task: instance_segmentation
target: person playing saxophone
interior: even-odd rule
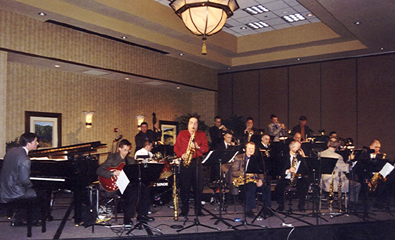
[[[202,131],[198,129],[198,119],[195,117],[191,117],[188,122],[188,130],[182,130],[177,137],[174,149],[175,154],[182,159],[180,166],[179,184],[180,188],[181,208],[181,212],[179,216],[187,217],[189,210],[189,196],[191,185],[193,189],[195,204],[197,201],[197,209],[195,208],[195,215],[204,216],[201,210],[201,204],[203,188],[203,174],[201,161],[201,157],[209,150],[207,138],[206,134]],[[195,135],[193,141],[191,141],[191,136]],[[191,156],[187,156],[187,152],[193,155]],[[198,168],[198,172],[196,175],[196,168]],[[186,163],[190,158],[190,162]]]
[[[284,191],[286,187],[291,185],[295,185],[297,190],[297,195],[299,199],[298,210],[304,213],[305,209],[304,208],[306,196],[308,190],[309,184],[309,177],[308,179],[309,171],[307,165],[304,159],[305,155],[301,147],[301,143],[297,141],[292,141],[289,145],[289,152],[282,157],[283,166],[282,175],[276,187],[276,193],[279,205],[276,211],[284,211]]]
[[[263,174],[246,173],[247,169],[251,169],[259,167],[260,158],[254,156],[255,150],[255,144],[252,142],[248,142],[246,145],[246,152],[236,156],[232,164],[230,171],[231,179],[231,183],[235,183],[236,181],[241,185],[242,185],[245,193],[246,199],[246,216],[250,218],[254,218],[255,216],[253,210],[256,206],[255,196],[257,188],[262,188],[263,184]],[[234,193],[238,193],[238,189],[236,189],[232,185]],[[265,191],[263,191],[262,198],[265,199]],[[271,202],[270,196],[267,196],[267,201]],[[245,180],[246,184],[243,184]]]

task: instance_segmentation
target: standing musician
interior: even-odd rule
[[[256,206],[256,199],[255,197],[257,188],[261,188],[263,185],[263,174],[246,173],[247,170],[252,168],[261,166],[259,162],[261,158],[254,156],[255,150],[255,144],[252,142],[248,142],[246,145],[246,152],[241,154],[237,155],[234,160],[231,167],[231,171],[232,183],[234,178],[242,178],[244,183],[244,175],[247,178],[254,179],[254,182],[249,182],[246,180],[247,183],[243,186],[246,196],[246,216],[250,218],[255,218],[255,214],[254,214],[253,210]],[[266,192],[262,191],[262,196],[263,198]]]
[[[151,142],[160,140],[161,136],[162,136],[162,132],[154,125],[154,128],[156,131],[149,130],[147,122],[143,122],[140,126],[141,130],[140,131],[135,137],[135,141],[136,147],[135,151],[137,151],[142,148],[143,148],[144,143],[146,140],[151,141]]]
[[[304,212],[305,199],[308,191],[309,183],[308,177],[309,171],[306,163],[304,159],[305,155],[301,147],[301,143],[296,141],[292,141],[289,145],[290,150],[283,158],[283,166],[282,177],[277,186],[276,187],[277,198],[279,203],[278,211],[284,211],[284,191],[286,187],[291,185],[292,177],[294,177],[293,181],[296,181],[297,194],[299,198],[298,211]],[[296,159],[296,164],[294,164],[294,159]]]
[[[301,141],[304,142],[306,141],[308,137],[311,137],[313,131],[307,126],[306,127],[307,119],[305,116],[301,116],[299,119],[299,124],[293,127],[291,131],[291,135],[293,135],[297,132],[299,132],[301,135]]]
[[[182,159],[180,166],[180,175],[179,179],[180,191],[180,196],[182,204],[180,216],[187,216],[189,211],[189,195],[191,186],[192,186],[194,195],[195,203],[197,207],[195,205],[195,213],[199,216],[205,216],[201,211],[201,197],[203,190],[203,176],[202,165],[200,160],[204,153],[208,152],[209,148],[206,134],[202,131],[198,129],[198,119],[195,117],[191,117],[188,122],[188,129],[181,131],[177,137],[174,149],[175,154]],[[188,167],[184,166],[186,163],[185,159],[188,159],[187,152],[189,152],[193,155]],[[194,133],[194,140],[190,138]],[[198,168],[198,172],[196,175],[196,168]]]
[[[216,146],[223,140],[223,136],[224,136],[228,129],[223,125],[222,126],[222,121],[220,116],[216,116],[214,120],[214,126],[210,127],[209,130],[211,141],[210,149],[215,149]]]
[[[272,139],[273,142],[277,142],[281,141],[279,139],[280,136],[284,136],[286,133],[286,128],[284,124],[278,122],[278,118],[276,115],[272,114],[270,118],[271,119],[271,123],[267,126],[268,133]]]
[[[223,141],[222,141],[217,145],[215,150],[236,150],[234,151],[238,150],[236,149],[237,147],[234,142],[232,142],[233,137],[233,133],[231,131],[227,131],[223,137]],[[225,175],[225,180],[229,182],[229,170],[231,167],[232,163],[226,163],[221,165],[221,173],[224,173]]]
[[[149,191],[148,187],[143,184],[140,193],[140,198],[138,198],[139,194],[139,182],[130,182],[122,195],[118,189],[117,194],[121,195],[124,201],[124,224],[127,228],[133,223],[131,219],[135,216],[134,211],[136,207],[137,213],[137,221],[146,221],[150,222],[154,221],[154,218],[148,216],[149,204],[150,204],[149,197]],[[132,144],[128,140],[124,139],[120,141],[118,150],[120,152],[109,154],[107,160],[98,167],[97,171],[97,175],[107,178],[110,178],[114,176],[119,176],[121,172],[120,170],[110,171],[107,169],[110,167],[117,167],[120,163],[131,164],[136,164],[136,160],[129,156],[130,151]]]
[[[246,128],[245,128],[243,137],[244,143],[246,143],[250,141],[254,142],[260,140],[257,140],[255,136],[259,136],[259,131],[257,128],[253,127],[254,123],[253,118],[251,117],[247,117],[246,122]]]

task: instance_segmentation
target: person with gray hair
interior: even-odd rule
[[[353,206],[358,203],[358,196],[361,188],[361,184],[353,180],[350,184],[345,174],[349,172],[349,164],[344,162],[343,157],[339,154],[335,152],[340,145],[338,138],[330,138],[327,143],[328,149],[325,150],[319,153],[322,158],[332,158],[337,159],[337,161],[334,169],[335,173],[333,179],[333,192],[338,192],[339,178],[339,172],[341,172],[342,188],[341,190],[343,193],[350,192],[350,205]],[[327,192],[329,192],[332,179],[332,174],[322,174],[322,189]]]

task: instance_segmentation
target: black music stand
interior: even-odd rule
[[[247,170],[245,171],[244,172],[244,187],[247,183],[246,182],[246,177],[247,173],[260,174],[264,173],[263,172],[263,169],[259,167],[259,163],[257,167],[256,163],[255,165],[253,159],[257,157],[253,155],[250,159]],[[244,218],[239,225],[233,226],[234,230],[235,229],[238,227],[245,226],[243,227],[249,226],[262,228],[266,228],[266,226],[251,224],[253,223],[249,224],[247,221],[246,212],[247,205],[245,202],[244,207]],[[247,198],[247,191],[245,191],[245,201]]]
[[[199,201],[199,194],[200,193],[196,192],[195,213],[195,218],[193,224],[190,225],[181,229],[177,230],[177,234],[178,233],[186,229],[196,226],[200,226],[205,227],[211,229],[220,231],[220,229],[203,224],[201,224],[198,218],[199,212],[200,212],[199,209],[198,204],[200,204]],[[196,173],[195,171],[196,177],[196,191],[199,191],[199,180],[199,158],[196,158]],[[212,215],[214,215],[213,214],[201,206],[200,210],[204,210]],[[188,220],[185,220],[184,225],[185,223]],[[179,163],[182,164],[183,164],[183,162]]]
[[[138,201],[140,201],[141,191],[142,186],[143,182],[146,185],[151,182],[154,182],[158,180],[163,169],[163,164],[157,163],[140,163],[143,161],[140,161],[136,164],[125,165],[123,169],[126,175],[129,179],[132,184],[138,181]],[[153,235],[151,230],[154,230],[162,234],[161,230],[160,230],[151,226],[145,221],[139,221],[135,226],[126,233],[128,235],[133,231],[137,229],[145,229],[149,235]],[[136,156],[145,160],[150,157],[147,155],[142,156]],[[139,204],[137,202],[136,206]]]
[[[281,220],[284,225],[285,221],[285,220],[274,211],[271,207],[267,206],[267,200],[266,198],[268,197],[266,193],[267,193],[268,182],[270,184],[268,181],[268,176],[267,178],[268,172],[266,166],[266,162],[268,158],[263,155],[263,151],[260,151],[262,162],[258,165],[260,165],[259,168],[263,169],[264,176],[264,180],[262,188],[262,194],[265,194],[267,196],[266,197],[263,197],[263,205],[261,209],[251,223],[253,224],[256,220],[257,218],[261,216],[262,217],[265,219],[267,218],[266,213],[268,211]]]
[[[216,225],[220,222],[221,222],[228,226],[228,228],[233,228],[233,226],[223,220],[232,221],[234,221],[232,219],[224,218],[222,216],[222,211],[223,205],[222,201],[223,197],[222,194],[224,194],[223,191],[223,177],[222,170],[221,168],[223,163],[227,163],[231,160],[237,155],[238,151],[232,150],[216,150],[214,151],[210,151],[210,152],[207,156],[202,162],[203,166],[210,166],[210,167],[219,163],[220,179],[220,189],[219,206],[220,204],[219,213],[219,217],[205,209],[209,214],[213,216],[212,220],[213,219],[217,219],[214,225]]]

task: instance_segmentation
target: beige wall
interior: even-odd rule
[[[0,102],[0,106],[6,109],[1,127],[4,131],[3,137],[8,141],[12,140],[24,132],[24,111],[33,111],[62,113],[62,145],[76,144],[81,142],[100,141],[108,144],[108,151],[111,151],[111,143],[115,136],[121,134],[134,144],[134,136],[138,133],[135,115],[145,115],[151,129],[152,121],[152,113],[155,112],[158,120],[174,121],[175,117],[189,113],[197,112],[206,123],[211,122],[217,111],[216,103],[217,95],[217,71],[213,69],[133,46],[32,19],[11,12],[0,11],[0,48],[4,51],[0,56],[0,68],[5,70],[0,72],[0,85],[6,104]],[[110,70],[120,71],[203,88],[210,90],[191,93],[132,83],[125,81],[117,81],[91,76],[84,74],[67,72],[56,69],[43,68],[5,61],[8,51],[15,51],[25,54],[32,54],[43,57]],[[85,128],[83,111],[94,111],[93,126],[90,130]],[[120,133],[114,134],[113,129],[118,128]]]
[[[5,114],[6,112],[6,94],[7,68],[7,53],[2,51],[0,51],[0,92],[3,94],[0,94],[0,112],[3,114],[0,114],[0,134],[0,146],[5,146],[7,140],[5,132],[6,132],[6,118],[7,114]],[[5,153],[5,147],[0,147],[0,159]]]

